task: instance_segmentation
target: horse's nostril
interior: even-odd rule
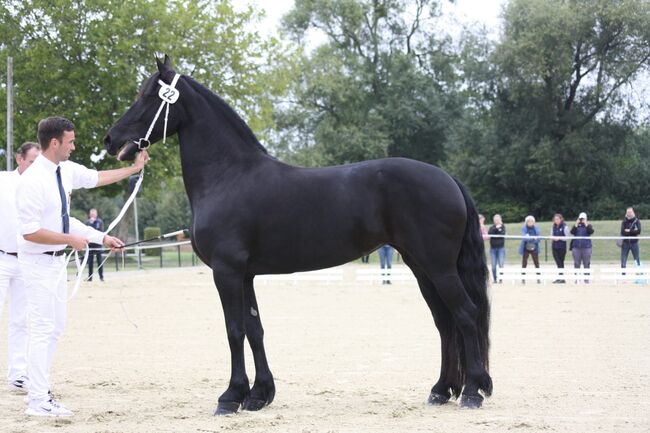
[[[110,135],[107,134],[104,139],[104,143],[107,148],[110,148],[111,144],[111,140]]]

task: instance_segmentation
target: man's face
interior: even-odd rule
[[[71,154],[75,149],[75,131],[64,131],[63,135],[60,141],[56,139],[52,139],[51,146],[54,145],[55,153],[56,157],[59,162],[68,160]]]
[[[18,171],[21,175],[33,162],[40,153],[40,149],[34,147],[29,150],[24,158],[19,153],[16,157]]]
[[[634,210],[632,208],[628,208],[626,211],[626,217],[629,219],[633,218],[635,215]]]
[[[92,220],[96,220],[97,216],[97,211],[95,209],[91,209],[89,213],[89,218]]]

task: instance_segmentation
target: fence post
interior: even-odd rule
[[[117,257],[119,253],[115,253],[117,254],[114,254],[115,264],[116,273],[118,270],[119,272],[118,259]]]
[[[159,259],[160,264],[160,268],[163,268],[163,258],[164,250],[161,246],[160,250]]]
[[[548,262],[548,239],[545,239],[545,248],[544,246],[545,254],[545,262]]]
[[[178,267],[181,267],[181,250],[180,245],[177,245],[178,261]]]

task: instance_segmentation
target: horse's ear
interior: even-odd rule
[[[165,54],[163,63],[156,56],[156,61],[159,72],[162,73],[167,70],[171,69],[171,63],[170,59],[167,54]]]

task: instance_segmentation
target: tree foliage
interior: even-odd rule
[[[289,60],[277,39],[261,37],[251,26],[260,19],[259,13],[250,7],[237,12],[230,0],[130,0],[117,2],[112,0],[8,0],[0,4],[0,61],[3,65],[7,56],[14,58],[15,132],[15,147],[28,140],[35,140],[37,122],[42,118],[54,115],[67,117],[75,123],[77,148],[71,158],[87,166],[106,169],[121,165],[113,158],[105,157],[102,139],[109,128],[136,98],[143,81],[155,68],[155,57],[165,53],[171,56],[179,73],[189,74],[219,94],[237,109],[256,131],[265,131],[272,125],[273,98],[286,87],[286,75],[281,72]],[[166,179],[180,174],[178,142],[172,138],[165,147],[159,142],[150,149],[151,161],[147,168],[146,195],[155,197]],[[74,195],[79,197],[79,208],[85,213],[88,207],[107,207],[110,200],[103,197],[119,194],[125,195],[126,181],[120,184]],[[125,237],[131,213],[118,230],[118,236]],[[5,129],[4,115],[0,122],[0,131]],[[5,71],[1,69],[0,80],[5,83]],[[1,88],[0,96],[4,101],[6,89]],[[121,206],[122,198],[115,202]]]
[[[597,217],[618,216],[621,207],[646,201],[650,196],[642,189],[629,184],[630,171],[640,174],[639,185],[650,179],[637,168],[635,158],[644,153],[640,130],[635,120],[635,107],[627,103],[623,90],[632,83],[636,76],[650,67],[650,5],[647,1],[555,0],[543,2],[531,0],[511,0],[505,9],[503,34],[489,54],[478,62],[472,54],[480,52],[484,41],[476,37],[468,38],[466,48],[467,88],[479,91],[481,104],[468,104],[455,129],[451,168],[472,186],[480,202],[492,208],[496,204],[522,204],[526,213],[547,216],[558,211],[574,214],[582,210],[593,210]]]
[[[332,164],[388,156],[407,156],[431,162],[444,160],[444,145],[449,117],[453,115],[457,104],[453,92],[447,92],[444,85],[454,76],[447,63],[438,61],[448,54],[447,39],[438,41],[429,25],[438,13],[438,3],[426,0],[409,1],[399,0],[297,0],[294,8],[284,19],[285,29],[299,42],[310,30],[318,30],[326,35],[327,42],[302,58],[299,69],[300,73],[291,90],[290,101],[278,113],[278,121],[281,131],[275,147],[280,154],[303,164]]]
[[[27,140],[34,140],[38,119],[53,115],[68,117],[76,124],[77,148],[72,158],[87,165],[103,169],[119,165],[113,158],[103,158],[103,137],[110,126],[128,107],[137,95],[143,81],[155,68],[154,56],[166,53],[172,57],[179,72],[191,75],[226,99],[247,118],[252,127],[260,131],[271,126],[272,100],[285,86],[283,75],[271,70],[268,64],[274,64],[279,70],[284,61],[280,45],[276,39],[265,39],[247,26],[259,19],[259,15],[252,7],[237,13],[230,1],[204,0],[179,1],[143,0],[114,1],[110,0],[9,0],[0,4],[0,60],[4,64],[7,56],[14,57],[15,131],[16,146]],[[164,150],[161,143],[152,148],[152,163],[148,172],[157,180],[180,173],[177,142],[173,139]],[[5,119],[1,119],[0,130],[5,128]],[[5,98],[6,89],[2,88],[0,97]],[[0,77],[5,82],[4,69]]]

